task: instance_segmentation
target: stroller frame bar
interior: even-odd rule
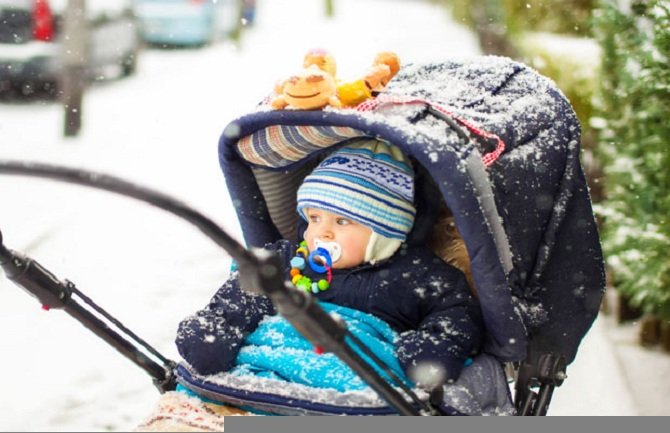
[[[78,290],[71,281],[61,280],[34,259],[8,249],[2,243],[2,235],[0,231],[0,265],[8,278],[38,300],[45,310],[62,309],[150,375],[153,379],[154,384],[161,393],[175,389],[176,379],[173,373],[176,363],[165,358],[153,348],[133,333],[117,320]],[[142,352],[143,348],[156,358],[158,362]],[[73,295],[83,300],[83,305]],[[118,331],[111,328],[116,327]]]
[[[552,353],[543,353],[538,358],[536,362],[524,362],[519,366],[518,373],[518,377],[515,384],[515,396],[514,403],[518,415],[525,416],[544,416],[547,414],[548,406],[555,388],[562,385],[563,381],[567,378],[566,371],[566,361],[563,355]],[[532,388],[539,388],[536,392]]]

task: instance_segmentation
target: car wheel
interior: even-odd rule
[[[15,94],[23,98],[29,98],[27,99],[45,97],[51,99],[56,97],[58,91],[58,87],[56,83],[52,81],[40,81],[31,80],[18,83],[15,86]]]
[[[26,81],[19,84],[19,91],[21,96],[26,97],[34,95],[38,89],[38,87],[35,82],[31,81]]]
[[[122,76],[127,77],[132,75],[136,72],[137,66],[137,53],[134,52],[127,55],[124,59],[121,64],[122,70]]]
[[[40,88],[47,96],[52,97],[56,97],[58,91],[58,87],[56,83],[54,82],[44,82],[41,86]]]
[[[8,95],[12,93],[14,89],[13,88],[12,83],[10,80],[6,79],[7,80],[0,80],[0,95],[4,95],[2,96]]]

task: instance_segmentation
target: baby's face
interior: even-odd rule
[[[306,208],[305,213],[308,218],[308,226],[304,236],[311,252],[316,249],[316,240],[327,242],[335,242],[339,244],[341,248],[341,257],[331,266],[335,269],[343,269],[355,267],[363,263],[365,257],[365,253],[372,231],[370,228],[348,218],[321,209]]]

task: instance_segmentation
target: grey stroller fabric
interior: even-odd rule
[[[485,416],[514,415],[515,411],[511,398],[510,391],[504,371],[499,361],[490,355],[483,354],[476,357],[472,364],[464,368],[458,380],[453,384],[448,384],[443,387],[445,403],[463,415]]]

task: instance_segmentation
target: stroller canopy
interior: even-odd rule
[[[311,168],[335,147],[358,137],[371,137],[397,145],[427,174],[417,179],[417,191],[423,191],[418,208],[434,208],[441,199],[452,212],[469,254],[471,270],[487,328],[487,337],[483,350],[504,362],[520,361],[534,354],[553,352],[564,356],[568,364],[574,359],[578,346],[597,314],[604,287],[603,259],[587,186],[580,163],[580,126],[569,103],[552,82],[523,65],[498,56],[404,66],[380,96],[353,109],[295,110],[273,110],[262,102],[255,111],[228,124],[219,143],[220,163],[248,246],[259,247],[282,238],[298,239],[294,191]]]

